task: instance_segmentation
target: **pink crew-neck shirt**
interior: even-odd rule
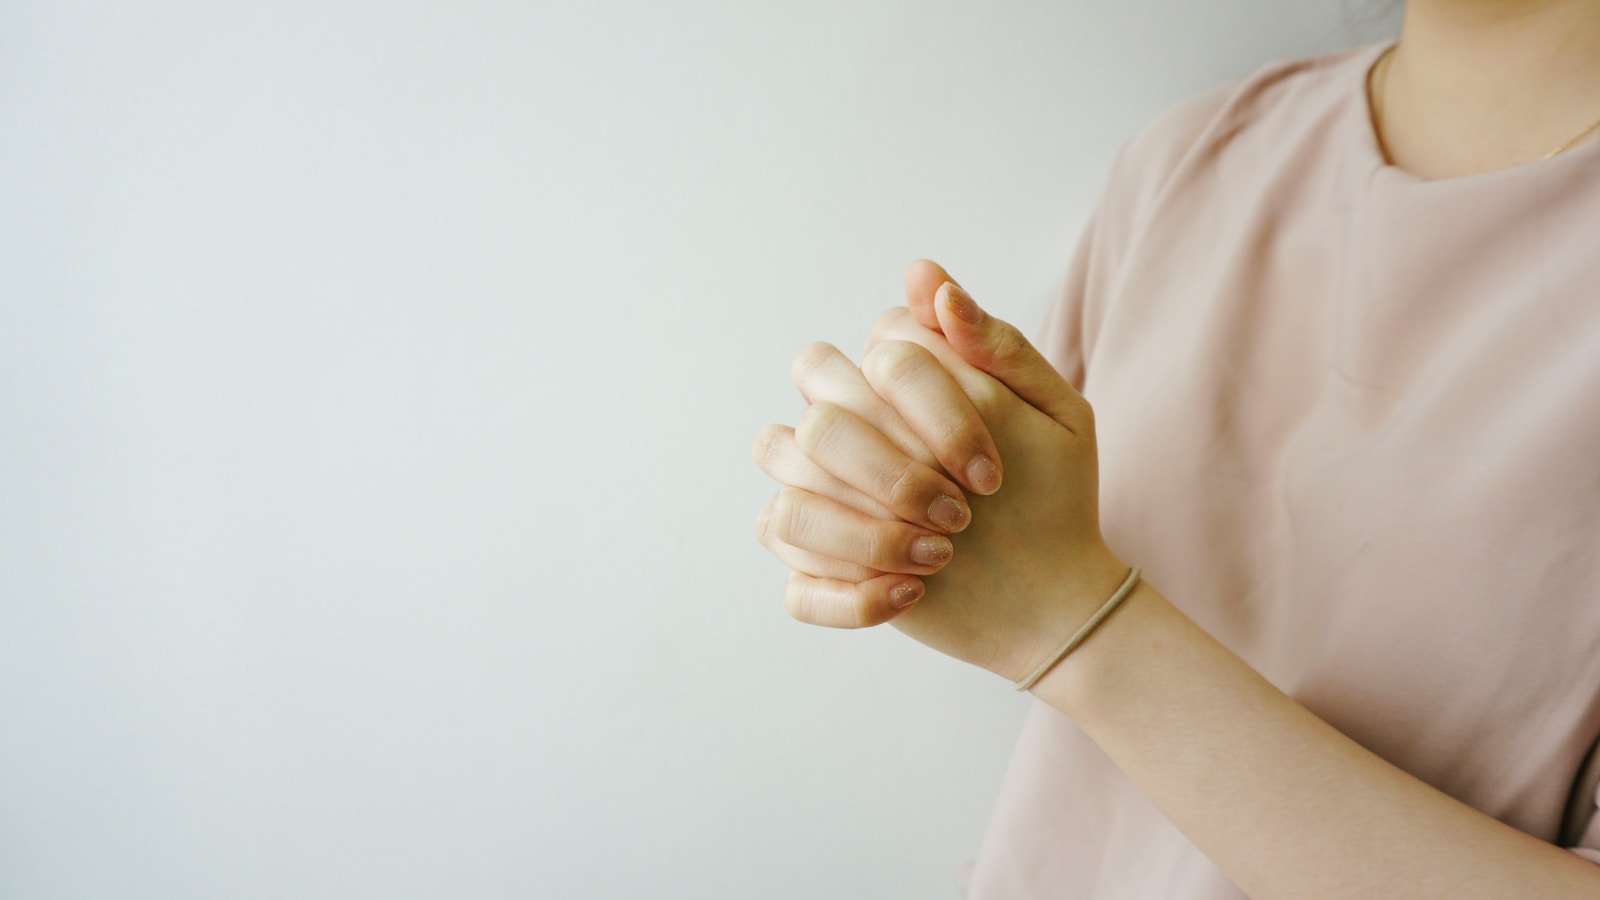
[[[1427,181],[1386,163],[1372,128],[1365,77],[1390,41],[1275,63],[1177,103],[1122,147],[1070,264],[1067,289],[1047,320],[1039,344],[1097,411],[1102,527],[1109,545],[1196,622],[1288,694],[1352,738],[1420,779],[1517,828],[1600,862],[1600,365],[1600,141],[1584,142],[1549,160],[1463,177]],[[1036,700],[1022,731],[978,855],[956,875],[969,900],[1181,898],[1235,900],[1245,895],[1151,804],[1071,720]]]

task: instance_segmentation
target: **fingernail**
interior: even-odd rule
[[[940,495],[931,504],[928,512],[930,520],[940,527],[951,532],[957,532],[963,529],[969,521],[969,512],[961,503],[954,498],[947,495]]]
[[[953,551],[953,546],[948,539],[936,536],[930,537],[926,536],[917,538],[913,545],[910,556],[912,561],[920,565],[931,566],[937,566],[942,565],[950,559]]]
[[[967,467],[966,472],[970,484],[978,491],[986,494],[991,493],[998,489],[999,483],[999,475],[997,467],[991,459],[985,455],[981,454],[972,459]]]
[[[955,314],[968,323],[974,325],[979,324],[983,321],[985,314],[978,306],[966,291],[953,282],[948,282],[947,295],[947,303]]]
[[[915,603],[923,595],[923,588],[919,581],[906,581],[895,586],[891,591],[889,596],[893,606],[898,609],[902,609]]]

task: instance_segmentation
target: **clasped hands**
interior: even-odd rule
[[[907,272],[907,304],[878,317],[859,368],[830,344],[810,344],[795,360],[792,375],[808,406],[794,428],[770,425],[755,440],[756,463],[784,486],[757,516],[758,540],[792,570],[784,598],[790,616],[810,624],[858,628],[888,622],[924,644],[1016,682],[1049,656],[1114,592],[1129,570],[1106,546],[1099,528],[1097,455],[1092,407],[1015,328],[985,313],[937,264],[919,259]]]

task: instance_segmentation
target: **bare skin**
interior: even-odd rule
[[[1412,0],[1406,7],[1399,43],[1388,59],[1382,83],[1381,120],[1376,124],[1391,164],[1424,179],[1454,178],[1509,168],[1537,161],[1600,119],[1600,3],[1595,0]],[[1573,146],[1600,139],[1599,128]]]

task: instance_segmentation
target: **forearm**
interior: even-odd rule
[[[1600,867],[1495,820],[1420,781],[1359,746],[1279,690],[1178,611],[1146,581],[1100,629],[1034,687],[1033,693],[1077,722],[1176,826],[1253,898],[1435,897],[1588,898],[1600,896]]]

